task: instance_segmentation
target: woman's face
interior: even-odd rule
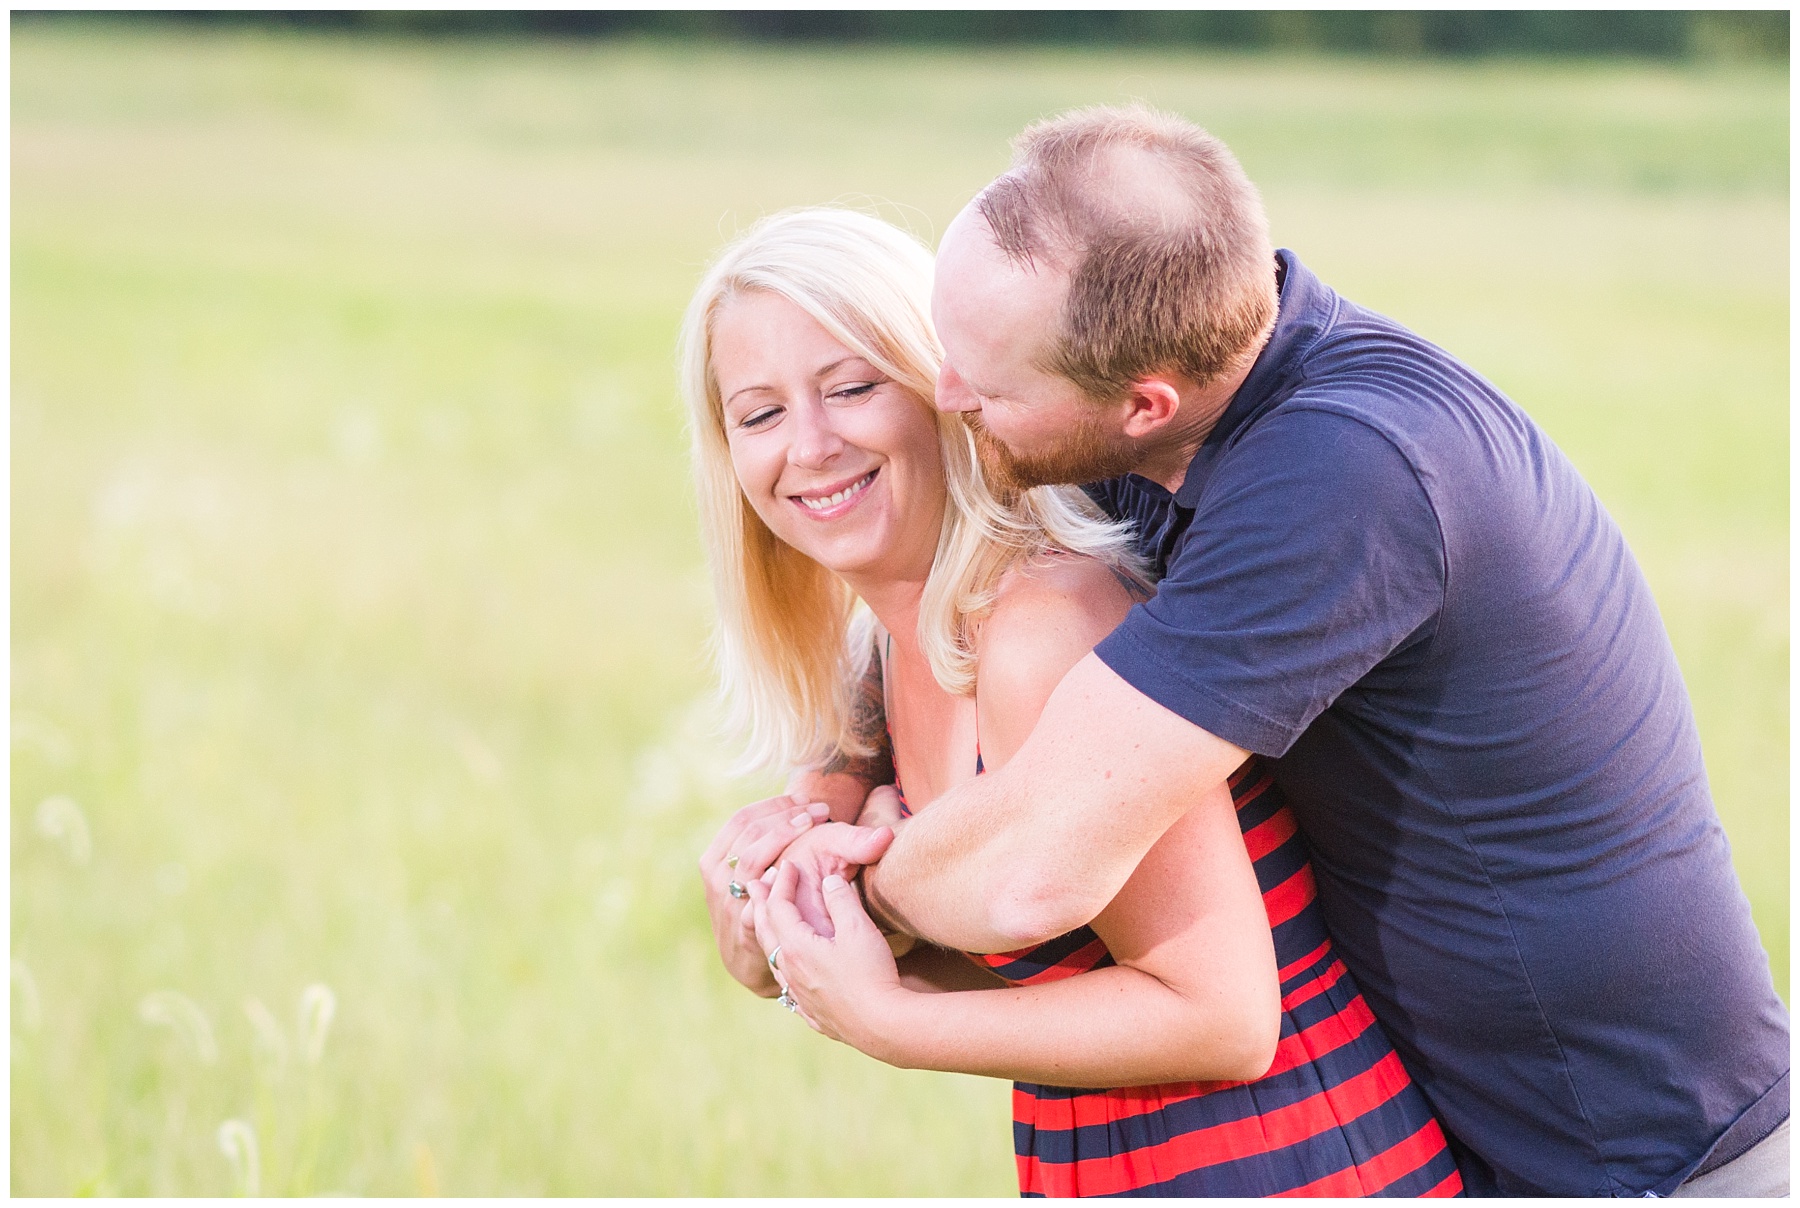
[[[723,402],[724,424],[736,476],[752,508],[779,539],[848,579],[925,579],[932,565],[946,495],[934,413],[929,405],[837,341],[799,307],[777,294],[754,290],[728,299],[715,316],[711,340],[712,364]]]

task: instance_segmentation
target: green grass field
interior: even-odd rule
[[[770,209],[837,199],[875,204],[929,238],[1006,160],[1006,139],[1032,118],[1073,104],[1140,97],[1187,114],[1229,140],[1266,193],[1276,235],[1331,283],[1454,350],[1513,394],[1569,452],[1623,526],[1654,586],[1694,697],[1715,794],[1784,995],[1788,976],[1788,98],[1786,69],[1506,64],[1446,65],[1072,52],[801,51],[185,35],[18,24],[12,39],[12,1191],[222,1195],[254,1185],[267,1194],[1011,1194],[1007,1087],[974,1078],[895,1072],[832,1044],[729,982],[712,958],[693,860],[725,812],[763,787],[731,780],[702,708],[707,602],[672,383],[672,338],[688,289],[721,238]]]

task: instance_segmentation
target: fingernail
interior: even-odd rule
[[[808,804],[806,808],[809,815],[816,821],[822,821],[830,815],[829,807],[825,803],[815,803]]]
[[[791,825],[797,828],[806,828],[811,826],[814,820],[808,813],[804,812],[797,814],[790,819]]]
[[[766,884],[772,884],[778,874],[779,865],[775,865],[766,870],[760,880]]]
[[[839,875],[834,873],[826,876],[822,882],[822,888],[826,891],[833,891],[844,887],[847,883],[844,878]]]

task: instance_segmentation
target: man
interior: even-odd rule
[[[1025,748],[1003,769],[958,788],[906,823],[862,882],[872,915],[952,948],[998,952],[1042,941],[1092,919],[1172,821],[1252,752],[1270,759],[1313,852],[1320,900],[1346,962],[1456,1141],[1465,1180],[1476,1194],[1785,1194],[1788,1024],[1712,806],[1686,691],[1646,584],[1615,526],[1571,465],[1522,411],[1442,350],[1334,294],[1287,252],[1272,252],[1258,196],[1224,145],[1179,119],[1138,108],[1073,112],[1025,131],[1013,166],[953,222],[941,244],[933,314],[947,354],[937,404],[964,412],[999,487],[1080,481],[1107,510],[1131,521],[1162,578],[1158,591],[1066,677]],[[843,857],[867,860],[879,845],[852,831]]]

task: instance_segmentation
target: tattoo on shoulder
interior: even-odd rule
[[[852,707],[847,736],[853,743],[872,754],[861,755],[838,748],[819,770],[825,774],[848,774],[872,786],[892,783],[895,776],[891,744],[886,723],[881,659],[878,651],[872,651],[869,664],[857,687]]]

